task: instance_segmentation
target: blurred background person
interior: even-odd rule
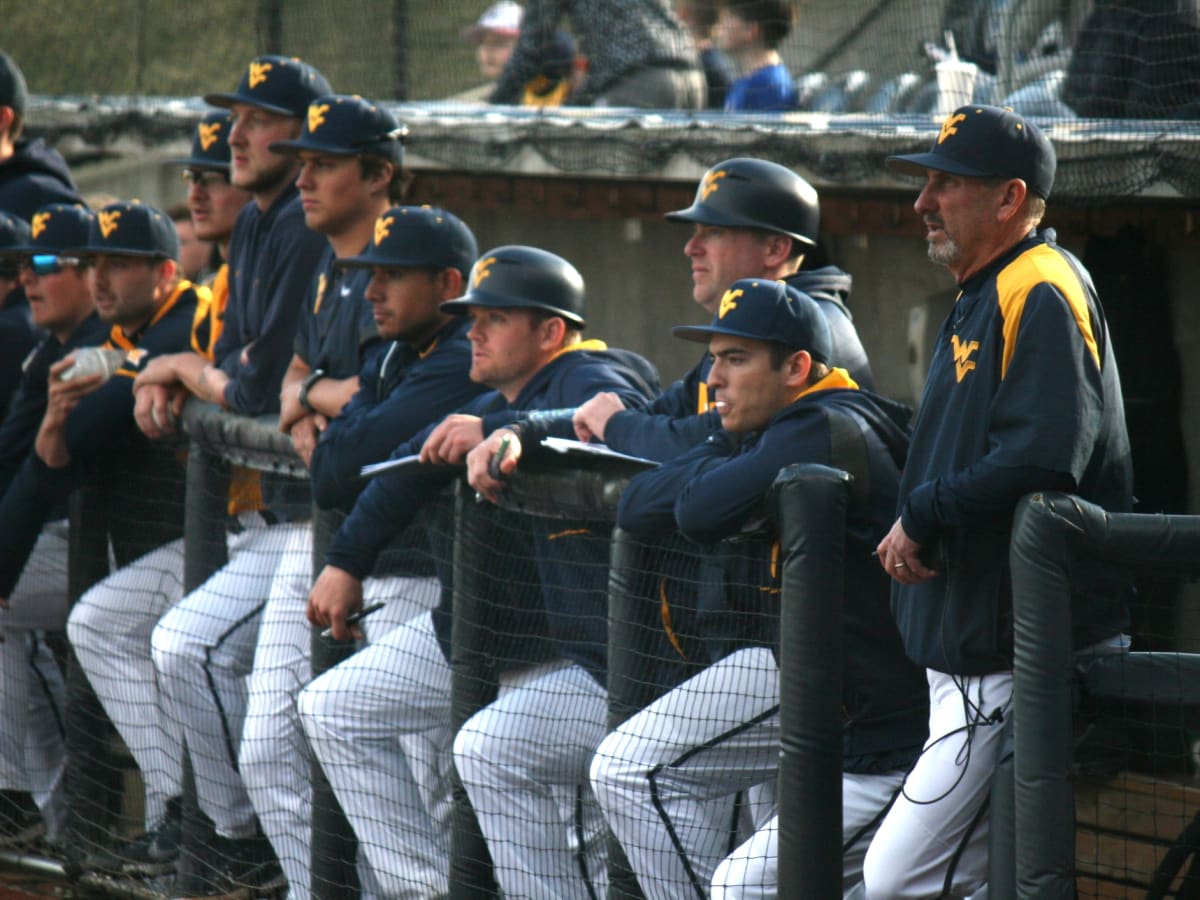
[[[512,0],[501,0],[486,9],[475,23],[463,29],[462,36],[466,42],[475,46],[477,60],[481,75],[490,83],[494,83],[503,71],[517,43],[523,16],[522,6]]]
[[[705,103],[705,83],[692,39],[669,5],[670,0],[530,0],[525,8],[518,40],[490,98],[492,103],[517,104],[523,101],[525,86],[539,73],[546,36],[554,33],[565,18],[587,62],[587,74],[571,99],[572,104],[623,107],[700,109]]]
[[[523,18],[523,8],[512,0],[501,0],[488,8],[474,24],[463,29],[462,36],[466,42],[475,46],[480,73],[487,83],[477,88],[459,95],[455,99],[480,102],[487,101],[517,44]],[[519,103],[528,106],[558,106],[564,104],[580,83],[586,71],[586,61],[577,55],[574,38],[560,29],[541,34],[536,44],[536,69],[529,81],[523,86]]]
[[[717,27],[718,45],[737,66],[740,76],[730,87],[724,104],[727,111],[750,110],[784,110],[796,108],[798,99],[794,79],[779,55],[777,48],[791,30],[795,13],[793,5],[785,0],[727,0],[722,5]]]
[[[718,18],[717,0],[678,0],[675,4],[675,14],[689,31],[698,52],[707,87],[707,108],[723,109],[729,86],[737,76],[730,61],[715,44],[715,30]]]

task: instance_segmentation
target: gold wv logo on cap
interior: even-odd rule
[[[198,136],[202,149],[206,151],[210,149],[219,139],[221,130],[221,122],[206,123],[200,122],[197,129]]]
[[[949,137],[958,133],[957,125],[966,120],[966,114],[952,114],[945,119],[942,125],[937,141],[938,145],[942,143]]]
[[[250,88],[254,88],[267,80],[268,74],[273,68],[273,63],[263,63],[251,62],[249,65],[248,83]]]
[[[374,244],[378,247],[390,234],[390,229],[394,222],[394,216],[385,216],[377,219],[374,226]]]
[[[34,214],[31,224],[31,235],[35,240],[45,230],[51,218],[51,213],[47,212],[40,212]]]
[[[122,214],[120,210],[114,210],[112,211],[100,211],[97,215],[102,237],[106,239],[117,229],[119,220]]]
[[[738,307],[737,298],[741,297],[744,293],[743,289],[726,290],[721,299],[718,312],[718,319],[723,319],[729,312]]]
[[[307,125],[310,133],[315,132],[320,126],[326,122],[326,115],[330,109],[330,104],[317,104],[315,103],[309,106],[307,113]]]

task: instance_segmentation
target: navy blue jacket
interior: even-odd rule
[[[320,507],[350,509],[365,483],[358,474],[363,465],[386,459],[393,449],[409,440],[420,430],[466,404],[487,388],[470,381],[471,347],[466,335],[471,323],[464,317],[453,318],[424,346],[418,349],[399,341],[388,342],[381,353],[373,354],[363,365],[360,375],[360,387],[350,402],[322,434],[313,455],[310,472],[314,498]]]
[[[114,325],[104,346],[127,350],[126,359],[115,375],[96,391],[84,397],[68,417],[65,438],[71,461],[64,467],[51,469],[34,453],[28,453],[0,501],[0,519],[6,532],[0,546],[0,597],[10,597],[49,512],[59,506],[71,492],[97,476],[102,468],[118,460],[126,470],[121,489],[128,498],[127,512],[131,518],[177,515],[180,531],[184,482],[179,466],[168,483],[160,483],[161,468],[146,466],[143,452],[162,457],[141,434],[134,420],[133,379],[155,355],[187,351],[197,302],[196,292],[188,282],[182,282],[142,331],[130,336]]]
[[[82,204],[83,200],[78,194],[64,159],[57,151],[47,146],[42,138],[32,140],[24,139],[16,141],[13,156],[0,164],[0,210],[18,216],[28,222],[39,208],[50,203]]]
[[[214,349],[214,361],[231,379],[225,390],[225,400],[231,410],[252,416],[278,411],[280,387],[291,358],[298,319],[313,276],[328,244],[325,237],[307,228],[297,189],[290,184],[264,213],[254,202],[248,202],[238,215],[229,250],[229,294],[222,333]]]
[[[888,578],[869,555],[891,525],[899,475],[907,444],[907,408],[848,386],[844,373],[834,372],[773,417],[764,429],[741,439],[721,430],[683,456],[634,477],[621,497],[617,524],[633,534],[655,539],[675,527],[711,555],[700,581],[698,628],[708,642],[713,662],[744,646],[778,647],[778,609],[781,575],[774,532],[765,519],[765,496],[781,468],[801,461],[851,470],[864,483],[863,496],[849,507],[846,538],[845,642],[843,755],[845,771],[880,772],[904,768],[913,761],[927,734],[928,691],[922,672],[907,659],[888,606]]]
[[[228,295],[221,334],[213,348],[214,364],[230,377],[223,396],[230,410],[250,416],[278,412],[282,379],[291,361],[293,343],[309,286],[328,245],[326,238],[306,226],[296,185],[290,184],[264,213],[252,200],[238,214],[230,244],[228,268]],[[292,478],[263,471],[260,481],[263,501],[271,513],[284,520],[306,519],[311,510],[311,493],[306,486]]]
[[[40,335],[33,325],[29,303],[22,289],[18,286],[6,299],[0,299],[0,419],[4,416],[21,381],[22,363],[38,342]]]
[[[662,461],[673,458],[702,442],[710,435],[720,430],[720,419],[710,408],[706,381],[711,362],[706,353],[682,379],[675,382],[644,411],[623,411],[611,417],[605,429],[605,443],[615,450],[648,459]],[[802,270],[787,279],[787,283],[812,297],[825,315],[831,329],[834,351],[830,365],[846,369],[861,388],[873,390],[874,384],[869,362],[845,304],[851,288],[851,276],[832,265],[810,271]]]
[[[327,245],[308,293],[308,302],[298,324],[293,345],[294,353],[313,369],[322,369],[332,378],[345,379],[358,374],[372,348],[377,348],[381,342],[370,304],[365,298],[365,290],[371,279],[371,270],[365,268],[347,269],[336,265],[336,256],[332,247]]]
[[[46,335],[32,352],[25,357],[21,367],[21,379],[8,410],[0,426],[0,498],[7,490],[9,485],[33,447],[40,425],[48,404],[48,386],[49,370],[52,365],[79,347],[99,345],[107,338],[108,329],[94,312],[71,333],[65,343],[60,343],[53,335]]]
[[[1053,232],[1031,235],[962,284],[959,297],[941,329],[931,361],[900,492],[902,525],[909,536],[923,545],[941,547],[940,577],[919,585],[892,585],[892,605],[910,657],[925,667],[950,674],[975,675],[1011,669],[1013,644],[1009,550],[1013,509],[1022,495],[1039,490],[1070,490],[1112,512],[1129,512],[1132,504],[1131,460],[1119,378],[1105,320],[1091,281],[1079,261],[1053,242]],[[1081,564],[1072,577],[1076,646],[1083,646],[1116,634],[1125,624],[1129,585],[1126,574],[1099,564]]]
[[[557,655],[578,662],[603,682],[607,635],[607,535],[600,541],[586,524],[528,518],[525,528],[532,528],[542,583],[541,598],[531,591],[527,603],[541,601],[547,612],[550,640]],[[601,391],[614,391],[632,408],[645,403],[657,387],[654,369],[637,355],[621,350],[593,349],[593,341],[555,357],[532,377],[511,405],[496,391],[483,394],[460,411],[482,417],[484,435],[517,419],[522,411],[559,409],[578,405]],[[417,513],[459,474],[458,469],[413,465],[377,478],[363,491],[353,509],[331,541],[325,561],[361,579],[367,575],[382,549]],[[442,602],[434,612],[434,624],[448,660],[451,616],[450,590],[443,590]],[[541,657],[543,649],[536,640],[517,642],[508,658],[512,663]],[[392,459],[417,454],[435,426],[431,425],[394,450]]]

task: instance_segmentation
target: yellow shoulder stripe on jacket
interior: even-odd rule
[[[1003,323],[1003,353],[1001,363],[1001,378],[1006,375],[1008,365],[1014,352],[1025,302],[1030,288],[1040,283],[1051,283],[1063,295],[1097,367],[1101,367],[1100,353],[1092,328],[1085,288],[1072,268],[1063,256],[1048,245],[1039,245],[1022,254],[999,273],[996,280],[998,301]]]

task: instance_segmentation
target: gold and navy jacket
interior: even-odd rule
[[[721,429],[719,417],[711,411],[707,383],[710,362],[707,352],[683,378],[676,381],[645,410],[619,412],[610,419],[605,429],[605,443],[615,450],[647,459],[664,461],[690,450]],[[859,387],[874,390],[873,378],[869,362],[846,305],[852,282],[848,274],[832,265],[819,268],[800,271],[786,279],[787,284],[811,296],[826,317],[833,341],[833,353],[829,365],[846,369]]]
[[[848,772],[879,772],[905,768],[915,757],[927,733],[927,686],[922,672],[907,659],[888,606],[888,578],[870,556],[892,522],[901,464],[906,453],[908,408],[859,389],[843,369],[835,369],[774,416],[761,431],[739,437],[722,430],[685,455],[634,477],[621,496],[617,525],[640,538],[654,538],[675,527],[707,558],[694,589],[699,595],[696,626],[711,663],[747,646],[764,646],[778,653],[781,574],[778,542],[765,516],[766,496],[780,470],[795,463],[812,463],[850,470],[864,493],[859,502],[849,505],[845,536],[843,765]]]
[[[1112,512],[1128,512],[1132,503],[1132,475],[1121,388],[1106,321],[1087,270],[1047,233],[1033,233],[966,281],[939,334],[927,378],[900,491],[902,523],[909,537],[938,551],[939,578],[917,585],[892,585],[892,605],[909,655],[922,666],[945,673],[971,675],[1010,670],[1013,650],[1009,547],[1014,506],[1023,495],[1038,490],[1068,490]],[[1124,574],[1098,564],[1083,567],[1073,576],[1075,640],[1080,647],[1116,634],[1124,626],[1129,587]]]

